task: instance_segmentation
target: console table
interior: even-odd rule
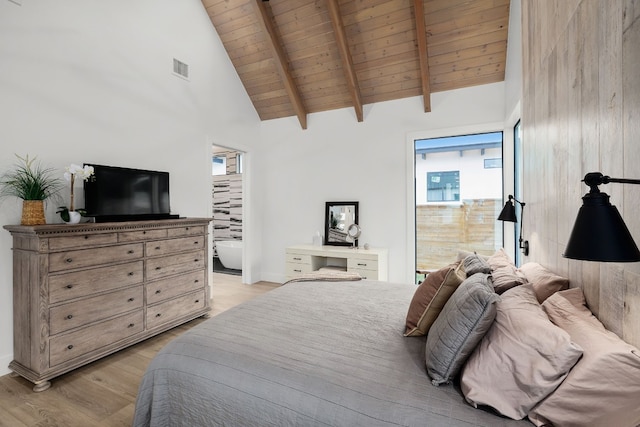
[[[383,248],[374,248],[366,249],[335,246],[297,245],[286,248],[286,275],[288,280],[305,273],[309,273],[327,267],[335,268],[340,270],[359,273],[365,279],[388,281],[388,250]]]
[[[68,225],[64,224],[31,226],[9,225],[4,227],[13,235],[13,302],[14,359],[8,368],[35,384],[34,391],[45,391],[50,385],[50,379],[207,313],[210,309],[208,278],[208,218],[185,218],[180,219]]]

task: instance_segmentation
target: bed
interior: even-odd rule
[[[310,281],[290,283],[231,309],[196,326],[164,347],[151,363],[141,382],[134,417],[133,426],[488,426],[533,425],[527,421],[515,421],[468,405],[456,385],[432,386],[425,367],[425,337],[403,337],[407,309],[416,289],[413,285],[363,280],[330,282]]]

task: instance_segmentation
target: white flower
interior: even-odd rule
[[[94,167],[86,165],[83,167],[76,164],[72,164],[65,168],[64,178],[68,181],[71,181],[72,176],[80,178],[85,181],[89,179],[94,173]]]

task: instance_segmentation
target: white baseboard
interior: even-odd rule
[[[8,367],[9,363],[13,360],[13,355],[6,355],[0,357],[0,376],[3,376],[8,374],[12,372]]]
[[[281,284],[285,282],[287,277],[280,274],[265,273],[263,272],[261,276],[260,281],[264,281],[277,283]]]

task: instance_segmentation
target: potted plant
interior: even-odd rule
[[[68,209],[66,206],[59,207],[58,213],[59,213],[63,221],[72,224],[79,223],[82,216],[86,215],[86,210],[82,209],[75,209],[74,202],[74,188],[76,177],[86,181],[94,176],[94,167],[86,165],[84,167],[74,164],[72,164],[65,168],[64,178],[70,183],[70,205]]]
[[[21,225],[35,225],[46,224],[44,213],[44,201],[50,198],[56,197],[61,187],[61,180],[53,176],[54,169],[43,167],[40,162],[36,162],[36,157],[30,159],[28,155],[24,157],[16,155],[19,160],[14,169],[6,171],[0,179],[0,197],[14,196],[23,200],[23,205],[21,221]]]

